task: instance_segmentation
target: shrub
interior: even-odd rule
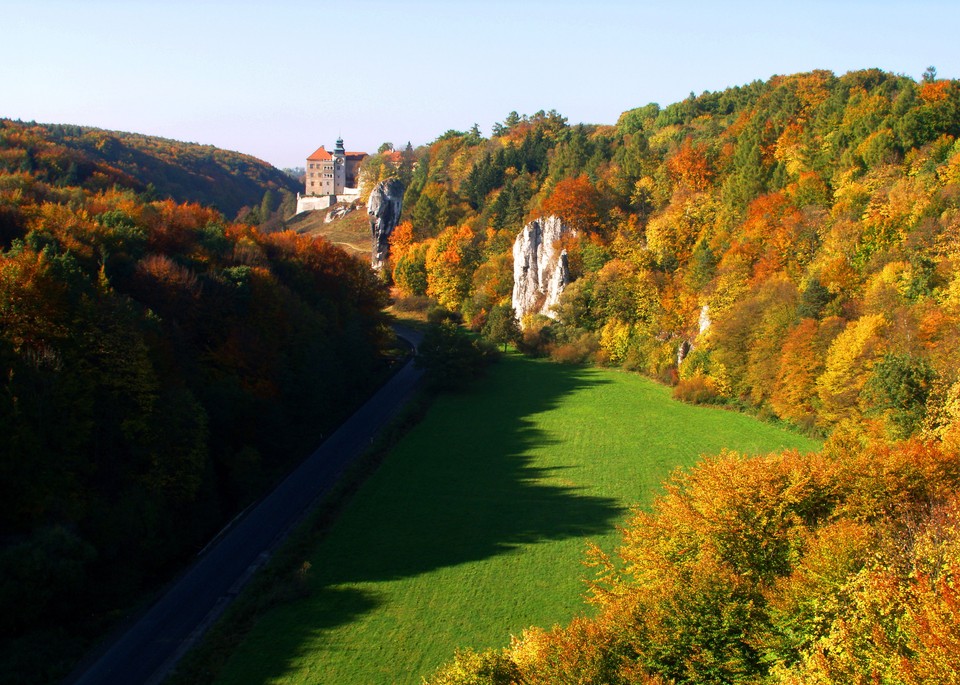
[[[554,347],[551,352],[551,358],[561,363],[576,364],[582,364],[595,360],[600,350],[600,346],[598,341],[594,335],[590,333],[583,333],[576,339],[570,342],[560,345]]]
[[[428,385],[436,389],[448,390],[457,388],[480,376],[485,368],[497,355],[497,349],[484,340],[475,338],[449,319],[429,327],[419,347],[416,363],[419,367],[423,368]]]
[[[440,324],[444,322],[449,322],[454,324],[458,324],[462,322],[462,316],[457,312],[452,311],[440,305],[436,305],[427,310],[427,321],[431,324]]]
[[[431,297],[423,296],[411,295],[413,296],[402,296],[395,299],[392,307],[397,311],[401,312],[426,314],[430,309],[436,305],[435,301]]]
[[[476,652],[472,650],[465,650],[457,653],[452,663],[443,667],[434,674],[431,682],[435,685],[511,685],[519,681],[519,673],[517,667],[506,653],[491,650],[484,652]]]
[[[691,378],[679,380],[673,391],[673,398],[691,404],[716,404],[721,402],[722,398],[716,391],[709,379],[702,376],[695,376]]]
[[[555,340],[555,333],[552,319],[542,315],[528,315],[523,321],[521,332],[516,344],[518,348],[522,353],[532,356],[544,356],[548,354],[550,348]]]

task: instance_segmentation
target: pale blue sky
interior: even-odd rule
[[[621,112],[653,101],[665,105],[695,93],[818,68],[840,73],[872,66],[918,79],[928,65],[936,66],[941,77],[960,77],[960,1],[768,2],[527,1],[351,0],[260,1],[238,0],[0,0],[0,116],[45,122],[80,124],[163,136],[247,152],[279,166],[298,166],[321,143],[330,147],[341,132],[349,149],[372,151],[382,142],[425,144],[450,128],[467,129],[476,121],[485,134],[512,110],[522,113],[556,109],[572,122],[614,123]]]

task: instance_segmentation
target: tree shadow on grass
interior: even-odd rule
[[[258,664],[262,670],[250,682],[282,677],[299,657],[312,651],[316,637],[380,607],[384,599],[346,585],[400,579],[507,553],[518,547],[545,541],[596,536],[609,532],[621,520],[623,509],[617,500],[591,495],[564,477],[564,467],[534,464],[533,448],[565,449],[537,426],[536,415],[556,407],[564,397],[602,381],[597,375],[581,369],[508,357],[491,370],[490,375],[464,393],[439,398],[424,421],[409,433],[354,498],[312,560],[316,570],[313,596],[284,612],[284,634],[271,636],[275,653]],[[334,649],[360,647],[328,645]]]

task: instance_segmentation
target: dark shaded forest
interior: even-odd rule
[[[214,532],[294,464],[384,377],[384,349],[390,335],[383,320],[386,293],[367,265],[326,242],[284,233],[264,234],[246,224],[231,223],[215,208],[141,196],[121,171],[105,172],[100,165],[83,182],[54,176],[54,169],[68,169],[79,158],[51,142],[25,166],[12,158],[25,148],[10,145],[9,135],[29,133],[6,126],[5,171],[0,170],[0,470],[0,604],[3,672],[34,683],[63,673],[118,612],[200,550]]]

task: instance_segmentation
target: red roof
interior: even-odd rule
[[[331,160],[333,158],[331,153],[326,150],[324,145],[322,146],[306,159],[309,161]],[[350,152],[345,152],[345,157],[350,160],[358,161],[364,159],[368,154],[363,152],[348,151]]]
[[[331,154],[327,151],[326,151],[324,146],[322,146],[308,157],[308,161],[328,160],[332,159]]]

